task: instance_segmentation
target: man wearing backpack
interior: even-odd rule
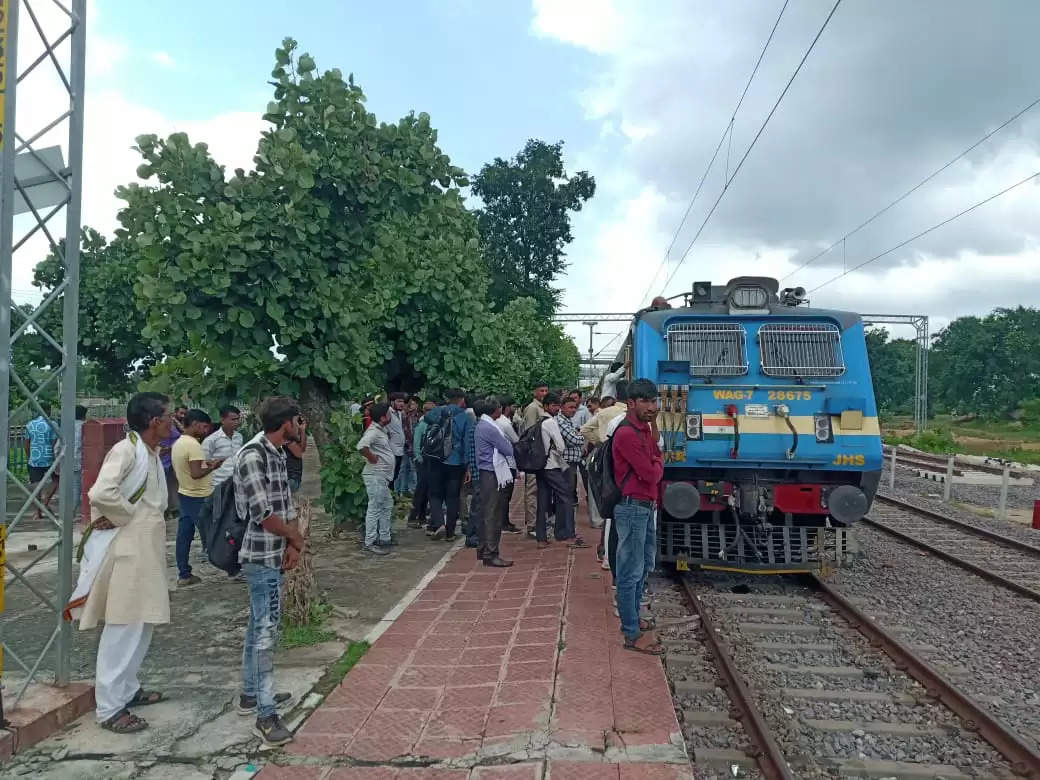
[[[546,416],[543,406],[543,400],[549,392],[547,383],[538,381],[533,390],[533,400],[523,409],[519,432],[522,436],[527,430],[535,425],[538,421]],[[527,473],[524,479],[524,508],[525,530],[529,534],[534,530],[537,512],[537,479],[535,474]]]
[[[655,520],[660,482],[663,476],[663,462],[658,440],[660,435],[657,427],[658,391],[655,383],[646,379],[638,379],[628,385],[627,416],[614,432],[612,450],[615,481],[622,495],[614,508],[613,519],[617,529],[617,604],[626,649],[657,656],[664,655],[664,649],[652,634],[653,620],[640,618],[640,608],[647,574],[653,568],[656,551]]]
[[[424,460],[428,468],[429,500],[430,510],[429,535],[433,538],[454,541],[456,526],[458,520],[461,489],[464,480],[468,478],[469,448],[474,420],[466,411],[464,390],[453,388],[446,393],[446,403],[428,412],[423,419],[427,422],[426,441],[423,451]]]
[[[243,649],[243,688],[238,707],[239,714],[256,714],[254,733],[270,746],[285,745],[294,737],[279,719],[278,709],[290,703],[291,694],[275,693],[273,668],[280,627],[283,573],[296,567],[305,541],[294,523],[296,511],[291,499],[283,447],[290,442],[299,441],[301,418],[296,400],[274,396],[264,401],[258,413],[264,431],[252,439],[239,453],[232,470],[237,514],[247,522],[239,558],[249,588],[250,610]]]
[[[573,526],[573,516],[574,508],[567,480],[564,473],[567,468],[564,456],[566,446],[556,417],[560,410],[561,402],[560,396],[556,394],[547,394],[542,402],[546,416],[539,421],[544,449],[547,455],[545,467],[537,473],[537,512],[535,529],[538,549],[543,549],[549,546],[547,531],[547,520],[550,509],[550,502],[555,500],[556,526],[569,529]]]

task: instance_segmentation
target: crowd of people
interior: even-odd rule
[[[280,630],[284,573],[296,567],[305,542],[295,523],[294,491],[299,489],[307,431],[296,400],[284,397],[270,397],[259,406],[260,431],[245,443],[239,430],[241,411],[231,405],[220,409],[217,427],[204,410],[179,407],[171,412],[168,398],[158,393],[138,393],[129,400],[126,416],[129,434],[110,449],[89,492],[91,522],[85,535],[78,582],[65,611],[67,619],[78,619],[81,631],[104,624],[97,650],[95,684],[96,718],[101,727],[119,734],[137,733],[149,725],[134,710],[163,701],[164,693],[143,688],[138,676],[156,625],[170,623],[169,591],[166,580],[166,523],[173,499],[177,501],[179,519],[175,551],[179,588],[199,583],[187,560],[202,508],[222,483],[233,485],[235,510],[244,527],[235,567],[248,589],[249,616],[243,643],[242,688],[238,703],[239,714],[256,716],[254,732],[270,745],[284,745],[293,738],[277,714],[292,703],[292,695],[274,691],[274,656]]]
[[[373,555],[388,556],[394,543],[392,516],[395,492],[413,496],[408,525],[425,528],[430,540],[454,542],[459,524],[484,567],[512,567],[501,551],[501,534],[526,534],[540,550],[556,541],[577,548],[588,546],[577,530],[578,484],[586,486],[589,527],[601,530],[597,553],[615,575],[617,612],[627,650],[662,655],[647,608],[647,575],[654,569],[657,496],[663,471],[657,419],[657,387],[649,380],[617,381],[608,396],[584,398],[582,391],[554,392],[541,383],[521,410],[513,398],[449,390],[440,404],[392,393],[388,403],[368,402],[359,406],[367,425],[356,447],[365,459],[363,474],[368,500],[362,548]],[[165,572],[165,519],[175,496],[179,509],[176,554],[179,587],[198,583],[187,560],[201,508],[223,482],[233,486],[235,512],[245,525],[237,560],[248,589],[249,616],[244,638],[239,713],[256,715],[254,730],[268,745],[285,745],[293,736],[278,716],[293,700],[274,688],[274,655],[280,630],[284,574],[297,566],[305,543],[296,525],[293,496],[303,471],[292,466],[306,447],[306,425],[296,400],[270,397],[259,408],[260,431],[246,443],[238,431],[242,413],[232,405],[219,409],[219,426],[202,410],[179,407],[171,412],[168,399],[159,393],[138,393],[127,406],[128,436],[109,451],[89,492],[91,521],[77,585],[65,613],[85,630],[104,622],[96,658],[96,719],[103,728],[122,734],[137,732],[149,725],[134,710],[163,701],[164,693],[143,688],[138,676],[156,625],[170,623],[170,604]],[[587,470],[590,456],[610,440],[620,498],[610,513],[600,512]],[[510,522],[509,509],[517,480],[523,478],[524,528]],[[540,451],[537,469],[520,470],[517,463]]]
[[[467,543],[486,567],[509,567],[513,563],[501,556],[501,534],[526,534],[542,550],[554,541],[574,547],[588,546],[576,525],[579,483],[584,486],[589,528],[601,530],[597,548],[604,569],[613,569],[617,591],[617,609],[627,649],[658,655],[664,651],[654,637],[645,582],[655,565],[658,487],[663,475],[660,434],[657,428],[658,388],[649,380],[624,381],[630,365],[617,362],[605,376],[603,396],[586,398],[581,390],[551,391],[547,383],[537,383],[528,402],[521,410],[513,397],[467,393],[458,388],[447,391],[440,405],[394,392],[384,404],[367,398],[355,408],[364,418],[365,432],[356,446],[366,460],[364,476],[368,499],[362,549],[375,556],[388,556],[396,542],[391,529],[395,494],[413,497],[407,525],[424,529],[431,540],[454,542],[461,522]],[[622,496],[608,518],[603,517],[589,481],[588,464],[595,451],[613,438],[614,473]],[[525,438],[540,437],[545,459],[536,470],[524,472],[517,468],[516,450]],[[516,482],[523,479],[523,529],[510,522],[509,510]]]

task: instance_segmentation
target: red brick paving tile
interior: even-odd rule
[[[523,607],[526,603],[526,598],[497,598],[497,597],[488,602],[487,609],[489,611],[501,609],[511,609]]]
[[[356,666],[350,670],[344,679],[344,683],[350,685],[381,684],[388,684],[398,672],[397,664],[392,665],[384,664],[366,664]]]
[[[434,709],[441,695],[442,689],[438,687],[393,687],[384,697],[379,706],[379,710],[394,709],[419,710],[429,711]]]
[[[533,730],[539,727],[539,721],[543,719],[547,713],[547,706],[539,702],[524,702],[513,704],[492,707],[489,713],[484,733],[486,737],[490,738],[513,735]]]
[[[494,620],[483,617],[475,624],[474,633],[495,633],[512,631],[517,622],[513,619],[505,620]]]
[[[326,769],[321,767],[280,766],[269,764],[257,775],[258,780],[317,780]]]
[[[504,647],[509,644],[512,637],[512,631],[504,631],[502,632],[486,633],[480,632],[471,636],[467,645],[468,648],[494,647]]]
[[[496,693],[495,700],[497,704],[506,704],[526,702],[549,702],[553,691],[553,685],[551,681],[527,681],[523,682],[505,682],[500,685]]]
[[[432,738],[422,737],[412,750],[412,756],[429,759],[442,760],[460,758],[475,754],[481,747],[481,739],[467,739]]]
[[[400,768],[395,776],[395,780],[466,780],[469,774],[469,770],[435,768],[431,767],[423,768]]]
[[[518,629],[521,631],[540,630],[549,630],[558,631],[561,620],[559,616],[540,616],[536,617],[521,617],[517,622]]]
[[[554,607],[563,604],[564,599],[563,595],[533,596],[530,601],[531,606],[536,607],[552,606]],[[572,600],[568,599],[568,603],[569,607],[574,607],[575,605]]]
[[[466,666],[456,667],[449,680],[448,685],[452,686],[477,685],[495,683],[499,680],[500,664],[494,665]]]
[[[482,615],[492,621],[513,620],[517,619],[521,614],[522,608],[519,606],[515,607],[496,609],[487,609]]]
[[[546,775],[546,780],[620,780],[619,768],[617,764],[584,762],[550,761],[548,771]]]
[[[466,644],[467,636],[464,634],[441,634],[431,635],[422,640],[419,644],[420,651],[427,648],[434,649],[442,649],[461,648]]]
[[[527,587],[522,588],[505,588],[497,590],[492,599],[492,603],[500,600],[517,599],[525,599],[527,595]]]
[[[523,612],[523,618],[525,619],[541,617],[559,619],[562,613],[562,607],[558,605],[553,606],[530,606],[525,608]]]
[[[488,707],[470,707],[455,709],[444,709],[434,712],[430,717],[423,734],[423,738],[442,739],[446,738],[465,739],[475,739],[481,737],[489,709]]]
[[[542,762],[515,765],[494,767],[479,767],[474,769],[470,780],[542,780]]]
[[[322,706],[311,715],[304,724],[300,733],[307,736],[330,735],[349,737],[358,731],[372,712],[372,708],[338,708]]]
[[[611,700],[609,696],[605,698],[592,699],[593,708],[586,707],[576,702],[558,702],[554,711],[552,723],[554,730],[569,731],[584,731],[591,730],[600,732],[612,729],[614,725],[614,720]]]
[[[535,644],[556,644],[559,638],[559,634],[558,630],[520,630],[517,634],[516,645]]]
[[[487,598],[470,598],[465,592],[456,599],[450,611],[455,612],[456,610],[477,611],[483,610],[488,600]]]
[[[346,767],[333,770],[326,780],[394,780],[396,769],[388,767]]]
[[[418,740],[429,714],[424,712],[404,710],[390,710],[373,714],[347,747],[346,754],[358,759],[373,761],[384,761],[409,754],[412,747]]]
[[[349,708],[353,707],[362,708],[366,707],[373,711],[390,686],[376,684],[352,685],[345,681],[328,695],[323,706],[330,707]]]
[[[545,663],[551,663],[555,657],[556,649],[556,645],[552,644],[544,644],[540,645],[516,645],[510,650],[508,662],[511,664],[515,662],[532,662],[537,661]]]
[[[693,773],[688,765],[655,763],[620,763],[620,780],[693,780]]]
[[[446,688],[440,704],[440,709],[453,709],[471,707],[490,707],[495,691],[496,685],[488,685],[453,687]]]
[[[362,658],[356,666],[361,667],[368,665],[383,665],[398,666],[404,663],[415,649],[408,646],[394,647],[377,645],[369,650]]]
[[[460,648],[440,649],[427,649],[429,648],[418,651],[409,666],[416,667],[436,666],[449,667],[457,665],[460,657]]]
[[[411,687],[436,688],[444,686],[456,667],[442,666],[411,666],[404,669],[397,683],[398,687]]]
[[[339,735],[309,735],[303,734],[297,735],[291,743],[286,748],[287,754],[301,756],[340,756],[346,753],[347,747],[353,737],[353,731],[349,734]]]
[[[477,621],[476,619],[461,619],[447,618],[440,620],[434,624],[428,636],[433,637],[446,634],[469,634]]]
[[[512,662],[507,665],[505,681],[514,682],[536,680],[552,680],[554,676],[554,669],[552,664],[541,662]]]
[[[491,665],[500,664],[505,657],[507,652],[507,647],[490,647],[488,648],[468,648],[463,651],[460,662],[460,666],[475,665]]]

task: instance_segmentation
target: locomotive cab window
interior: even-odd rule
[[[740,376],[748,373],[748,364],[746,354],[746,333],[742,324],[730,322],[679,322],[668,326],[666,335],[670,360],[689,362],[691,376]]]
[[[827,323],[769,323],[761,326],[758,335],[762,374],[775,377],[838,377],[845,373],[845,367],[841,346],[840,331],[835,325]]]

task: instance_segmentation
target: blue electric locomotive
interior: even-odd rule
[[[641,311],[635,317],[620,359],[631,363],[630,378],[649,378],[660,388],[659,426],[664,440],[664,478],[661,486],[658,543],[659,559],[709,569],[770,572],[805,571],[845,560],[853,545],[847,528],[866,514],[876,492],[882,468],[882,447],[862,321],[856,313],[807,308],[801,288],[780,290],[776,279],[738,276],[723,287],[697,282],[681,308],[659,308]]]

